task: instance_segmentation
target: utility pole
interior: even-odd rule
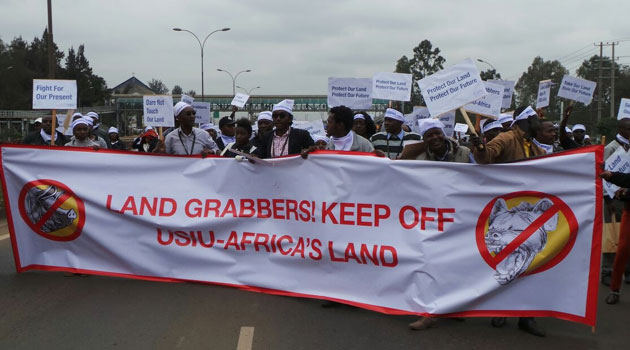
[[[48,28],[47,32],[48,36],[48,41],[47,46],[48,50],[48,79],[54,79],[55,75],[55,68],[56,64],[54,56],[54,49],[52,19],[52,9],[51,0],[47,0],[48,22]]]
[[[597,121],[598,125],[601,120],[602,112],[602,80],[603,76],[602,76],[603,54],[603,42],[600,42],[599,45],[600,50],[599,57],[599,67],[598,88],[597,87],[598,92],[597,115]],[[596,45],[598,44],[593,44]]]
[[[612,48],[611,67],[611,91],[610,112],[610,118],[615,118],[614,110],[615,108],[615,45],[619,43],[612,42],[611,44]]]

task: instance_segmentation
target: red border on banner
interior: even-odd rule
[[[14,224],[9,201],[2,157],[2,148],[25,148],[79,152],[101,152],[118,154],[196,158],[201,158],[200,155],[185,156],[153,153],[134,152],[111,150],[95,150],[86,148],[35,146],[16,144],[0,144],[0,176],[2,183],[11,241],[17,272],[19,273],[31,270],[58,271],[70,272],[164,282],[192,282],[237,288],[244,290],[278,295],[328,300],[359,307],[373,311],[395,315],[411,315],[441,317],[550,317],[586,324],[594,327],[596,323],[597,304],[602,233],[602,212],[603,190],[602,181],[599,177],[600,169],[603,162],[603,153],[604,147],[600,145],[594,145],[523,160],[518,162],[527,162],[538,159],[556,157],[565,155],[591,153],[595,154],[595,167],[594,172],[596,201],[595,206],[588,287],[585,313],[585,317],[555,311],[539,310],[477,310],[443,314],[418,313],[339,299],[323,296],[297,293],[252,286],[162,277],[144,276],[139,275],[41,265],[34,265],[22,266],[19,257]],[[334,154],[379,157],[372,153],[335,151],[315,151],[310,154]],[[223,158],[211,155],[206,158]],[[299,155],[293,155],[287,157],[299,157]]]

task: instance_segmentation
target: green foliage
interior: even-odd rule
[[[546,113],[547,118],[554,120],[559,120],[561,115],[560,108],[560,99],[557,97],[558,89],[562,80],[563,76],[569,73],[567,69],[557,60],[551,61],[546,61],[542,58],[538,56],[533,60],[532,64],[528,67],[527,71],[522,74],[515,86],[515,99],[517,107],[530,105],[535,108],[538,91],[539,81],[551,79],[553,84],[551,90],[550,103]]]
[[[148,83],[148,87],[152,90],[157,94],[160,95],[166,94],[170,91],[167,87],[161,80],[153,78]]]
[[[0,109],[8,109],[27,110],[32,108],[32,79],[48,78],[47,31],[44,31],[41,38],[35,37],[30,44],[21,37],[16,37],[8,44],[0,40],[0,87]],[[105,80],[93,73],[85,56],[82,44],[77,53],[71,48],[63,68],[60,61],[66,56],[54,43],[55,79],[76,79],[78,86],[78,94],[81,106],[101,105],[108,96]]]
[[[173,95],[181,95],[183,92],[183,90],[181,86],[177,85],[175,85],[172,90],[171,93]]]
[[[436,47],[434,48],[430,41],[425,39],[421,42],[413,50],[413,56],[410,60],[407,56],[403,56],[397,61],[395,73],[403,73],[412,74],[413,78],[411,101],[406,108],[405,113],[410,112],[413,106],[424,105],[424,101],[416,83],[419,80],[444,68],[445,58],[440,55],[440,49]]]
[[[480,72],[480,76],[482,80],[486,81],[491,80],[500,80],[501,78],[501,74],[499,73],[494,69],[488,69],[485,71]]]

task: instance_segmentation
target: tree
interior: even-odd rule
[[[184,93],[187,95],[193,97],[196,95],[196,91],[194,90],[190,90]]]
[[[480,76],[482,80],[486,81],[491,80],[500,80],[501,78],[501,74],[496,72],[496,70],[494,69],[488,69],[485,71],[480,72]]]
[[[86,106],[92,106],[102,104],[109,95],[105,81],[102,77],[94,74],[84,53],[84,45],[80,45],[76,53],[73,47],[70,48],[65,63],[65,78],[77,80],[78,100],[79,107]]]
[[[551,61],[546,61],[539,56],[534,58],[532,64],[528,67],[527,71],[522,74],[515,86],[515,96],[516,106],[525,106],[530,105],[535,108],[538,91],[539,81],[551,79],[553,85],[551,89],[550,103],[545,114],[547,118],[554,120],[559,120],[561,116],[560,105],[560,100],[557,96],[558,89],[564,76],[570,72],[557,60]]]
[[[444,68],[443,66],[446,61],[440,54],[440,49],[436,47],[434,48],[430,41],[425,39],[421,42],[413,50],[413,56],[410,60],[406,56],[402,56],[397,62],[395,72],[411,74],[413,79],[412,88],[411,104],[406,109],[406,111],[411,111],[413,106],[424,105],[424,101],[422,97],[416,82],[427,76],[432,74]]]
[[[157,94],[160,95],[166,94],[170,91],[167,87],[161,80],[153,78],[148,83],[148,87],[152,90]]]
[[[171,93],[173,95],[181,95],[183,92],[183,90],[181,86],[177,85],[175,85],[172,90]]]

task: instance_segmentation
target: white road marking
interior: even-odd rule
[[[241,327],[237,346],[237,350],[251,350],[252,348],[253,339],[254,335],[254,327]]]
[[[9,234],[4,234],[6,235],[1,235],[0,237],[0,241],[4,240],[8,238],[9,238]]]

